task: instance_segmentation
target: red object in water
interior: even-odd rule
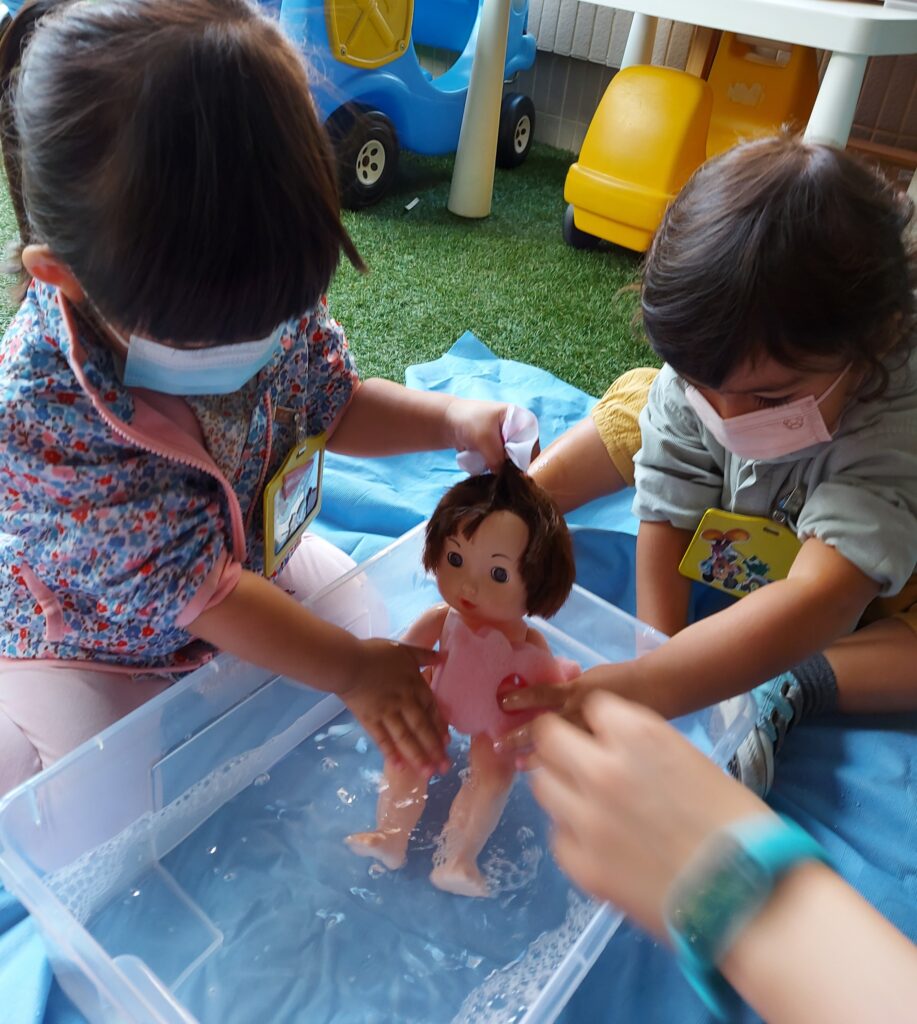
[[[532,709],[514,709],[504,708],[501,702],[503,697],[512,692],[528,687],[529,683],[523,676],[518,673],[511,673],[503,678],[498,685],[496,692],[496,698],[498,705],[505,714],[518,714],[530,711]]]

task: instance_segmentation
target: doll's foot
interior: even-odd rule
[[[446,892],[462,896],[473,897],[487,897],[491,895],[486,880],[474,862],[469,863],[455,861],[436,865],[430,875],[430,881],[436,887]]]
[[[396,870],[404,866],[406,859],[406,852],[407,842],[400,832],[391,833],[380,830],[371,831],[351,834],[345,838],[345,843],[352,852],[359,856],[376,859],[390,870]]]

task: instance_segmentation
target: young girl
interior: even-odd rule
[[[314,497],[285,525],[273,514],[285,501],[262,502],[265,491],[288,500],[325,440],[333,451],[364,455],[447,447],[479,450],[495,468],[502,462],[502,405],[414,392],[381,379],[360,383],[342,331],[329,316],[323,296],[343,251],[357,268],[363,265],[340,220],[333,160],[314,111],[301,58],[275,26],[244,0],[42,0],[24,7],[4,37],[0,53],[5,105],[4,155],[19,220],[29,290],[0,347],[0,794],[135,707],[218,648],[341,696],[384,750],[427,772],[443,764],[445,731],[419,668],[432,654],[380,640],[364,641],[310,614],[283,590],[305,596],[341,573],[349,561],[308,535],[289,560]]]
[[[427,610],[408,630],[404,639],[428,648],[437,643],[445,660],[433,669],[432,688],[444,719],[471,738],[469,773],[453,803],[430,881],[445,891],[468,896],[488,896],[488,886],[475,862],[505,807],[514,776],[513,758],[496,753],[493,742],[519,721],[501,711],[498,701],[501,692],[529,684],[556,684],[577,674],[578,666],[553,657],[543,636],[525,622],[525,614],[553,615],[568,597],[575,575],[570,537],[561,515],[548,495],[508,460],[497,474],[475,475],[455,485],[442,497],[428,524],[422,564],[435,575],[444,603]],[[388,757],[385,766],[385,782],[379,798],[376,830],[348,836],[348,845],[357,855],[374,857],[392,869],[403,866],[410,834],[422,814],[426,798],[427,778]]]
[[[629,663],[592,669],[571,685],[565,697],[551,689],[508,696],[507,708],[565,700],[565,713],[576,718],[582,697],[594,687],[615,691],[674,717],[773,679],[761,692],[765,715],[738,768],[743,778],[764,790],[773,776],[772,748],[792,719],[835,706],[846,713],[917,708],[917,388],[911,260],[904,243],[910,204],[874,172],[841,151],[782,135],[742,145],[703,166],[671,205],[646,259],[641,296],[646,335],[665,365],[661,371],[636,371],[614,386],[585,421],[544,452],[531,471],[565,509],[634,481],[636,486],[638,616],[674,637],[655,652]],[[789,573],[705,620],[687,626],[689,582],[678,566],[707,509],[785,520],[801,543]],[[719,538],[721,563],[732,559],[728,529]]]

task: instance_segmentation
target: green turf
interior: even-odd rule
[[[18,228],[6,185],[5,177],[0,172],[0,257],[4,254],[8,244],[18,239]],[[0,329],[4,331],[17,306],[12,294],[14,278],[0,274]]]
[[[496,171],[492,216],[468,222],[445,210],[453,159],[426,159],[404,154],[395,192],[374,208],[346,215],[346,223],[371,272],[361,276],[346,263],[332,285],[330,299],[333,313],[345,327],[363,375],[403,379],[406,365],[439,357],[465,329],[473,331],[500,356],[535,364],[591,393],[598,394],[620,371],[649,360],[651,354],[632,325],[635,296],[620,290],[637,278],[637,258],[623,251],[586,252],[570,250],[562,241],[563,185],[570,155],[537,145],[524,165],[513,171]],[[16,237],[15,221],[5,191],[0,202],[0,241]],[[14,310],[5,287],[0,312],[3,328]],[[416,196],[421,201],[409,214],[403,206]]]
[[[405,365],[438,357],[465,329],[473,331],[500,356],[535,364],[595,395],[621,371],[647,361],[651,354],[632,324],[636,296],[620,289],[637,279],[637,258],[623,251],[589,252],[571,250],[562,240],[563,184],[571,156],[547,147],[535,146],[527,162],[515,171],[496,171],[492,214],[481,221],[462,220],[445,209],[453,160],[403,157],[395,193],[374,208],[347,215],[347,224],[371,271],[363,277],[347,266],[339,274],[331,290],[332,309],[344,324],[364,374],[401,378]],[[403,207],[416,196],[421,202],[408,214]]]

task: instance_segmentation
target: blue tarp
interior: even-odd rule
[[[779,762],[773,805],[808,828],[829,850],[842,874],[913,940],[917,941],[917,714],[890,719],[831,719],[801,726],[791,734]],[[390,458],[357,460],[331,456],[327,459],[324,507],[315,529],[361,561],[426,517],[444,489],[461,476],[451,451]],[[616,935],[564,1012],[564,1024],[619,1022],[713,1024],[678,972],[668,952],[625,925]],[[540,369],[498,358],[468,333],[440,360],[408,369],[409,386],[484,398],[503,398],[531,408],[539,417],[543,445],[586,414],[594,399]],[[0,889],[0,1021],[4,1024],[75,1024],[83,1021],[54,982],[39,936],[21,906]],[[635,523],[630,514],[630,492],[592,504],[572,515],[580,583],[632,613]],[[700,591],[698,611],[708,611],[717,595]],[[747,1022],[759,1019],[748,1010]]]

